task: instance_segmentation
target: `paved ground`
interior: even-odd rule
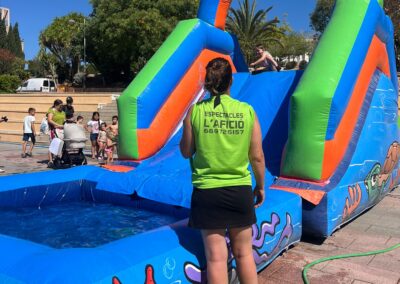
[[[273,283],[292,284],[302,283],[301,272],[305,265],[320,258],[339,254],[363,252],[385,248],[400,243],[400,190],[396,189],[379,204],[325,240],[322,244],[316,240],[304,240],[275,261],[259,274],[259,280],[261,284]],[[386,283],[400,284],[400,248],[387,254],[342,260],[331,261],[317,265],[309,271],[309,278],[311,283],[350,283],[354,284],[371,283],[381,284]],[[33,158],[21,158],[21,149],[20,145],[0,143],[0,168],[7,171],[1,175],[25,172],[31,172],[47,170],[47,148],[39,148],[35,150]],[[98,164],[95,160],[87,159],[92,164]]]
[[[400,192],[399,187],[385,198],[382,202],[335,233],[321,244],[314,240],[304,240],[275,261],[260,274],[260,283],[280,283],[284,284],[295,283],[302,283],[301,273],[304,265],[321,258],[340,254],[357,253],[383,249],[400,243]],[[400,248],[389,253],[373,256],[330,261],[319,264],[308,272],[310,283],[350,283],[354,284],[371,283],[381,284],[386,283],[400,284]]]
[[[16,144],[4,143],[0,142],[0,169],[6,170],[4,174],[3,172],[2,175],[19,173],[34,172],[42,171],[47,170],[52,170],[47,168],[48,156],[48,148],[42,147],[34,148],[32,158],[21,158],[22,149],[21,145]],[[91,160],[89,152],[85,151],[89,164],[98,164],[97,160]]]

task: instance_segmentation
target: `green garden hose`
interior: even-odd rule
[[[305,284],[309,284],[309,281],[307,277],[307,273],[310,268],[320,263],[321,263],[332,260],[348,258],[357,257],[367,256],[380,254],[388,252],[398,248],[400,248],[400,243],[398,244],[393,246],[382,250],[370,251],[371,252],[361,253],[347,254],[334,256],[323,258],[317,260],[312,262],[304,267],[302,277],[303,275],[303,280]]]

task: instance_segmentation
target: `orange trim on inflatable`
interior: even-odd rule
[[[330,182],[329,180],[319,181],[314,181],[302,179],[297,178],[293,178],[285,176],[281,176],[280,175],[279,180],[284,180],[298,182],[306,183],[308,184],[315,185],[323,187],[329,184]]]
[[[381,71],[390,78],[390,68],[386,45],[376,36],[374,36],[367,55],[358,78],[347,108],[340,122],[333,139],[325,142],[325,146],[323,164],[322,175],[321,180],[327,180],[332,176],[344,156],[350,142],[354,130],[373,75],[376,69],[382,70]]]
[[[203,50],[199,56],[190,68],[159,111],[148,129],[137,129],[139,160],[145,159],[153,155],[162,148],[173,133],[188,108],[202,88],[205,75],[205,68],[209,61],[218,57],[222,57],[226,59],[230,62],[234,72],[236,71],[231,59],[228,55],[223,55],[219,53],[208,50]]]
[[[131,171],[135,169],[134,167],[125,166],[121,165],[102,165],[102,168],[115,172],[125,173]]]
[[[297,194],[303,198],[305,200],[306,200],[314,205],[318,205],[322,200],[325,195],[324,191],[313,190],[284,187],[282,186],[273,185],[269,188],[276,190],[280,190],[289,192]]]
[[[217,12],[214,26],[220,29],[225,30],[226,21],[230,6],[231,6],[232,0],[220,0],[220,2],[217,9]]]

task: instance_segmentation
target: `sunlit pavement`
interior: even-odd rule
[[[0,143],[0,168],[6,172],[0,174],[1,175],[7,175],[21,173],[37,172],[41,171],[52,170],[52,169],[47,168],[48,158],[48,148],[43,146],[39,146],[33,150],[33,157],[21,158],[22,150],[22,146],[17,144],[5,143]],[[98,161],[90,158],[90,152],[85,151],[87,158],[88,164],[98,164]],[[22,141],[22,135],[21,138]]]
[[[306,239],[277,259],[259,274],[259,283],[302,283],[302,270],[305,265],[318,259],[335,255],[365,252],[387,248],[400,243],[400,191],[398,187],[382,200],[379,204],[336,232],[321,244],[321,240]],[[315,266],[308,273],[310,283],[350,283],[354,284],[369,283],[375,283],[380,284],[387,283],[400,284],[400,248],[388,253],[372,256],[329,261]]]

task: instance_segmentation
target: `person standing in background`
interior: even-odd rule
[[[64,123],[66,119],[66,117],[65,112],[61,109],[63,109],[63,102],[59,99],[58,99],[54,101],[53,106],[48,110],[47,115],[48,123],[50,131],[50,143],[54,138],[58,137],[57,130],[61,130],[62,131]],[[48,167],[51,168],[54,166],[53,163],[53,157],[51,152],[49,150],[49,158]]]
[[[8,120],[7,116],[4,116],[0,118],[0,123],[5,122],[9,121]],[[0,168],[0,173],[4,173],[5,171],[5,170]]]
[[[35,111],[37,111],[33,108],[29,108],[27,117],[25,116],[23,124],[23,135],[22,152],[21,157],[24,158],[28,157],[32,157],[33,148],[36,142],[35,136],[36,138],[35,124],[34,126],[35,120]],[[27,144],[30,139],[31,143],[29,152],[26,152]]]
[[[63,111],[65,112],[66,116],[71,117],[73,117],[74,113],[74,108],[72,104],[73,104],[73,98],[70,96],[69,95],[66,99],[66,103],[67,104],[63,105]]]

